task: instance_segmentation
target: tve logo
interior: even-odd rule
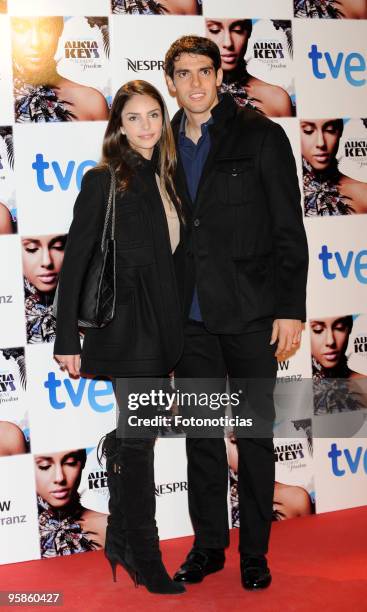
[[[57,161],[51,161],[51,163],[45,160],[42,153],[37,153],[34,162],[32,163],[32,167],[36,172],[36,179],[39,189],[45,192],[53,191],[57,185],[65,192],[69,187],[73,177],[75,178],[77,188],[80,190],[82,178],[86,169],[96,166],[97,162],[93,160],[89,160],[82,161],[78,166],[74,160],[67,161],[66,168],[62,169]]]
[[[114,409],[114,401],[110,403],[103,402],[99,402],[97,398],[103,398],[110,397],[114,400],[113,390],[111,381],[93,380],[82,378],[73,382],[69,377],[62,380],[58,379],[54,372],[49,372],[47,380],[44,382],[44,386],[48,391],[50,404],[55,410],[65,409],[69,400],[74,407],[79,407],[86,393],[86,395],[90,406],[95,412],[104,413]]]
[[[363,470],[367,475],[367,449],[363,449],[363,446],[358,446],[353,456],[351,452],[348,448],[339,451],[336,443],[332,443],[328,455],[331,461],[331,468],[334,475],[340,477],[345,475],[347,471],[352,474],[356,474],[360,467],[363,466]]]
[[[317,44],[312,44],[308,56],[311,60],[313,73],[317,79],[325,79],[331,77],[334,79],[338,79],[341,72],[343,71],[345,77],[349,84],[356,87],[360,87],[365,85],[367,81],[365,77],[359,73],[366,73],[367,67],[366,60],[362,54],[357,52],[353,52],[345,55],[342,51],[336,55],[332,55],[329,51],[319,51]]]
[[[322,273],[327,280],[335,280],[339,275],[343,278],[347,278],[352,272],[360,283],[367,284],[367,251],[366,249],[356,252],[351,250],[343,254],[339,251],[331,252],[328,249],[327,245],[323,245],[318,256],[322,263]]]

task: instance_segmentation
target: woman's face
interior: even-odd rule
[[[320,171],[327,169],[337,154],[341,132],[339,125],[335,119],[314,119],[310,120],[301,121],[301,147],[303,156],[315,170]]]
[[[62,32],[63,27],[60,18],[40,17],[33,17],[29,18],[12,18],[12,38],[13,54],[16,61],[30,76],[42,74],[50,69],[50,65],[54,66],[53,59],[57,49],[59,38]]]
[[[45,293],[51,292],[56,289],[59,274],[63,263],[66,235],[45,235],[47,236],[27,237],[22,238],[22,248],[23,270],[24,275],[32,285],[34,285],[38,291]]]
[[[158,102],[150,96],[146,95],[134,94],[126,103],[122,111],[121,118],[121,131],[126,137],[130,146],[147,159],[151,158],[154,147],[160,139],[162,133],[163,121],[162,111]]]
[[[35,455],[36,483],[36,492],[49,504],[55,508],[61,508],[69,504],[74,498],[78,488],[80,481],[82,469],[82,462],[79,456],[79,451],[71,451],[67,453],[61,452],[43,456],[39,455]]]
[[[342,356],[345,352],[351,330],[349,325],[344,317],[328,318],[310,321],[311,337],[311,352],[313,357],[325,368],[333,368],[338,365]]]
[[[221,66],[224,72],[234,70],[238,64],[243,58],[246,52],[249,37],[249,33],[246,29],[245,24],[245,20],[233,19],[206,19],[206,33],[207,37],[218,45],[220,52],[222,61]]]

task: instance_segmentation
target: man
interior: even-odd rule
[[[13,17],[12,23],[13,77],[14,84],[15,112],[17,122],[70,121],[80,120],[87,121],[108,119],[109,112],[107,103],[102,93],[95,89],[72,81],[58,74],[56,62],[54,58],[64,26],[64,17],[40,17],[18,18]]]
[[[263,430],[256,436],[237,430],[239,457],[240,543],[242,585],[247,589],[267,588],[271,580],[266,558],[271,521],[274,484],[274,458],[271,426],[274,415],[272,393],[277,367],[276,356],[281,358],[300,344],[302,323],[305,318],[305,291],[308,257],[295,164],[289,143],[282,128],[254,110],[239,108],[228,93],[217,97],[223,74],[219,49],[211,40],[195,36],[184,36],[172,44],[165,57],[166,80],[171,94],[176,96],[181,109],[172,121],[179,154],[177,190],[193,216],[187,220],[188,244],[175,253],[178,283],[186,322],[184,353],[175,371],[178,384],[184,387],[224,390],[227,375],[239,395],[244,386],[250,408],[255,415],[255,431]],[[187,438],[189,509],[195,533],[194,547],[175,576],[176,581],[199,582],[208,574],[224,568],[224,550],[229,540],[227,503],[228,469],[223,433],[214,428],[205,438],[195,427]],[[196,405],[196,414],[203,414]]]
[[[285,116],[293,116],[292,103],[288,94],[283,88],[266,82],[248,73],[246,62],[244,58],[252,32],[252,19],[230,19],[206,18],[206,31],[207,37],[218,45],[221,55],[221,65],[223,72],[223,81],[220,88],[222,92],[229,91],[239,106],[249,106],[270,117]]]

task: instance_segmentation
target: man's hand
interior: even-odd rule
[[[54,357],[56,361],[57,361],[59,365],[61,370],[67,370],[70,376],[80,376],[80,354],[72,355],[56,355],[55,353]]]
[[[284,356],[300,347],[302,328],[302,323],[300,320],[286,319],[275,319],[273,323],[272,335],[270,343],[271,345],[278,341],[277,349],[274,356],[278,357]]]

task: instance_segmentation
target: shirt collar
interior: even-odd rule
[[[185,136],[185,130],[187,117],[184,111],[181,118],[179,129],[179,132],[180,136]],[[208,126],[214,123],[214,119],[211,115],[208,121],[207,121],[202,124],[201,125],[201,135],[205,134],[208,129]]]

